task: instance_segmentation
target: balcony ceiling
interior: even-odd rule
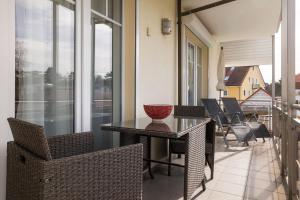
[[[213,8],[196,13],[197,16],[206,27],[210,33],[214,36],[217,41],[222,42],[241,40],[253,39],[269,37],[274,34],[277,30],[279,24],[281,11],[281,0],[239,0],[226,4]],[[187,10],[198,7],[203,6],[220,0],[183,0],[182,3],[183,10]]]

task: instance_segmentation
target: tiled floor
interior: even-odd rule
[[[233,142],[228,149],[224,147],[222,138],[217,138],[215,165],[215,172],[214,179],[207,182],[207,190],[198,197],[197,200],[244,200],[286,200],[284,188],[281,182],[279,168],[274,150],[272,140],[268,140],[264,143],[261,141],[251,143],[249,147],[244,147]],[[149,200],[175,200],[182,199],[183,191],[183,170],[176,167],[173,168],[171,177],[166,176],[166,167],[157,167],[155,170],[155,178],[153,181],[145,176],[144,187],[144,199]],[[209,169],[206,168],[207,177],[209,178]],[[182,159],[177,159],[176,162],[182,162]]]

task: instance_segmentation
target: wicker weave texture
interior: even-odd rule
[[[48,145],[49,145],[52,158],[55,159],[72,156],[92,152],[94,151],[94,145],[95,143],[94,138],[94,134],[90,132],[82,132],[84,133],[65,134],[67,135],[56,136],[48,138]]]
[[[198,128],[191,131],[186,138],[187,142],[186,148],[185,167],[185,172],[184,195],[184,199],[191,199],[192,196],[195,191],[200,187],[202,182],[204,179],[205,157],[205,141],[206,127],[202,126]]]
[[[142,199],[142,182],[143,148],[141,144],[133,145],[101,151],[91,152],[91,136],[90,132],[73,136],[73,134],[63,137],[57,137],[49,139],[49,145],[53,154],[55,159],[47,161],[36,156],[23,148],[19,145],[13,142],[8,143],[7,174],[7,200],[95,200],[104,199],[102,200]],[[90,152],[89,153],[80,154],[84,152]],[[82,144],[86,141],[86,145]]]

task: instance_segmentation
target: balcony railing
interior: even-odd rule
[[[274,146],[281,164],[280,168],[284,183],[286,184],[288,191],[289,199],[299,199],[300,195],[299,191],[300,189],[300,178],[299,174],[300,170],[300,143],[299,139],[300,127],[300,120],[292,115],[293,114],[288,113],[287,104],[282,102],[275,102],[272,109],[273,115],[273,128]],[[291,107],[292,112],[300,111],[300,106],[295,104]]]

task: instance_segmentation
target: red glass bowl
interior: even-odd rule
[[[144,109],[147,115],[154,120],[161,120],[167,117],[171,114],[173,107],[172,105],[163,105],[155,104],[153,105],[144,105]]]

